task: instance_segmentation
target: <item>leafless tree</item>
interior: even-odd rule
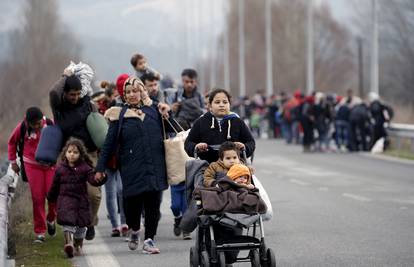
[[[1,122],[0,129],[2,149],[12,128],[24,115],[24,111],[30,106],[41,106],[45,113],[50,113],[48,105],[48,92],[54,81],[58,79],[66,65],[68,65],[69,61],[78,59],[80,47],[69,32],[60,21],[57,14],[57,5],[55,0],[26,0],[23,6],[23,16],[24,20],[21,28],[8,34],[7,39],[10,44],[7,58],[4,62],[0,62],[0,118]]]
[[[283,90],[290,91],[297,89],[304,89],[306,85],[306,0],[301,0],[272,1],[272,44],[273,54],[274,92]],[[325,6],[315,7],[315,88],[320,91],[341,92],[356,84],[355,58],[351,35],[348,30],[334,19],[329,8]],[[246,19],[245,31],[246,37],[246,60],[247,90],[250,95],[257,90],[265,88],[266,77],[265,36],[264,1],[245,1]],[[238,82],[238,14],[237,10],[238,2],[233,0],[231,4],[231,10],[228,18],[230,43],[231,87],[233,93],[237,94]]]

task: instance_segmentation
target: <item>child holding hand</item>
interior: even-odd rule
[[[87,226],[91,224],[91,217],[87,187],[87,182],[95,186],[100,186],[94,179],[95,173],[92,167],[92,162],[87,153],[82,141],[73,138],[69,139],[62,151],[59,164],[57,166],[52,186],[48,194],[48,200],[53,203],[57,203],[57,223],[63,226],[64,238],[65,238],[64,251],[70,259],[75,255],[82,255],[82,250],[83,240],[86,234]]]

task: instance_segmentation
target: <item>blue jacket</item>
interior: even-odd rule
[[[100,154],[96,170],[100,172],[104,171],[106,165],[118,148],[118,153],[117,158],[123,186],[123,193],[125,197],[138,195],[144,192],[153,191],[161,191],[168,188],[166,173],[161,116],[158,111],[156,106],[154,105],[141,107],[145,115],[143,121],[132,109],[127,109],[122,124],[119,140],[116,140],[118,131],[119,121],[119,117],[122,107],[112,107],[105,113],[105,117],[110,121],[108,132],[105,142]]]

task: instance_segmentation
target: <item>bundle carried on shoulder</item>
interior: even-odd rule
[[[108,130],[108,124],[104,116],[97,112],[91,112],[88,116],[86,122],[87,129],[93,141],[97,148],[101,149],[102,148],[105,141]]]
[[[37,149],[35,153],[35,158],[39,163],[47,165],[54,165],[57,161],[61,148],[62,148],[63,136],[62,132],[59,126],[55,125],[48,125],[42,130],[39,142]]]
[[[74,75],[78,77],[82,84],[81,97],[83,97],[86,95],[91,96],[93,92],[91,85],[94,76],[94,72],[93,70],[89,65],[79,61],[78,65],[71,61],[69,65],[66,69],[70,70]]]

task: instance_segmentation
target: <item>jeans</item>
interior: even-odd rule
[[[185,184],[184,182],[177,185],[171,185],[171,208],[172,212],[175,217],[179,217],[183,215],[187,209],[187,205],[185,193]]]
[[[122,188],[122,184],[120,174],[118,170],[111,170],[107,169],[106,172],[108,178],[105,184],[106,200],[106,205],[109,216],[111,222],[112,228],[116,228],[120,226],[120,222],[125,225],[126,221],[123,206]],[[119,223],[118,210],[120,214],[120,221]]]
[[[347,147],[349,143],[349,124],[347,121],[343,120],[338,120],[336,121],[335,122],[335,140],[338,148],[339,150],[342,146]]]
[[[284,120],[282,123],[282,134],[288,144],[291,144],[293,140],[294,140],[296,144],[300,144],[300,130],[299,128],[300,122],[298,121],[289,122]]]

